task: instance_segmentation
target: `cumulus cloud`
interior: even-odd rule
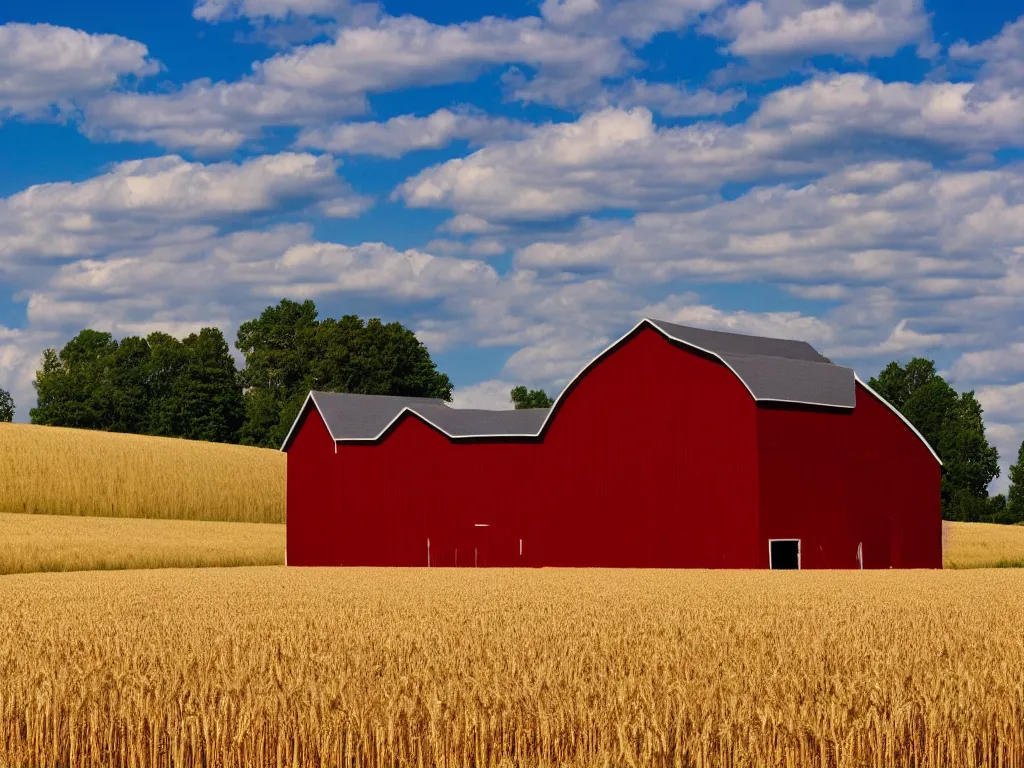
[[[45,24],[8,23],[0,26],[0,118],[12,114],[37,116],[70,110],[83,99],[110,89],[126,76],[144,76],[158,71],[158,64],[149,58],[147,47],[141,43],[116,35],[87,33],[79,30]]]
[[[997,35],[976,45],[971,45],[962,41],[951,46],[949,53],[953,59],[971,62],[980,62],[982,66],[981,76],[984,81],[996,81],[1002,85],[1019,89],[1024,83],[1024,15],[1015,21],[1007,23]]]
[[[202,239],[209,235],[214,224],[238,215],[277,210],[299,202],[320,202],[327,210],[350,214],[368,204],[338,177],[336,160],[327,155],[286,153],[249,158],[239,163],[227,162],[208,164],[187,161],[176,155],[117,163],[105,174],[80,182],[66,182],[36,185],[0,201],[0,263],[14,258],[87,256],[125,247]]]
[[[706,13],[722,5],[725,0],[543,0],[540,8],[542,16],[551,26],[561,29],[569,29],[611,37],[623,37],[635,44],[645,43],[659,32],[684,29]]]
[[[353,4],[348,0],[197,0],[193,9],[193,17],[200,21],[217,22],[244,17],[252,19],[266,18],[275,19],[283,19],[290,16],[319,17],[337,19],[348,17],[353,11]]]
[[[960,355],[951,367],[949,372],[950,376],[959,381],[972,382],[984,382],[1003,381],[1012,377],[1024,377],[1024,342],[1014,342],[998,348],[969,351]]]
[[[735,126],[709,121],[681,127],[658,127],[647,108],[607,108],[585,114],[573,122],[551,123],[538,127],[521,140],[494,141],[474,153],[426,169],[401,184],[394,193],[412,207],[443,207],[490,221],[555,219],[608,208],[654,210],[703,204],[727,182],[761,181],[822,174],[859,160],[900,155],[900,146],[872,139],[893,138],[912,140],[965,153],[1023,144],[1024,94],[974,98],[972,83],[884,83],[868,75],[848,74],[817,79],[772,93],[746,122]],[[994,217],[1005,218],[1000,210],[992,210]]]
[[[921,0],[876,0],[867,4],[836,0],[754,0],[738,6],[731,6],[704,25],[704,31],[728,41],[725,49],[733,55],[751,59],[772,57],[805,58],[823,54],[849,56],[861,59],[891,55],[908,43],[926,43],[930,36],[930,23]]]
[[[475,79],[485,69],[516,62],[537,69],[537,77],[549,77],[567,82],[592,83],[621,71],[634,58],[618,40],[565,33],[547,27],[539,17],[506,19],[491,17],[455,25],[436,25],[414,16],[385,17],[371,24],[342,27],[333,40],[294,49],[253,65],[252,74],[234,82],[194,81],[171,93],[114,93],[90,103],[86,111],[85,129],[90,136],[115,140],[154,141],[165,146],[226,150],[258,136],[264,126],[306,126],[364,112],[366,94]]]
[[[465,109],[454,111],[442,108],[425,117],[410,115],[396,116],[384,122],[351,122],[324,128],[312,128],[301,131],[296,146],[322,149],[339,154],[363,154],[391,158],[396,158],[415,150],[442,148],[456,140],[465,139],[474,144],[499,138],[525,136],[531,128],[527,124],[505,118],[492,118],[478,112]]]
[[[730,89],[719,91],[703,88],[690,90],[686,85],[661,82],[649,82],[635,78],[627,81],[621,86],[606,92],[602,99],[610,104],[623,108],[642,106],[667,117],[682,117],[725,114],[731,111],[746,99],[746,94],[740,89]]]
[[[805,283],[910,282],[931,276],[963,276],[991,280],[1008,278],[1007,260],[1021,240],[1017,200],[1024,191],[1024,166],[977,172],[942,172],[918,162],[882,162],[849,167],[798,188],[783,185],[756,188],[734,200],[718,202],[695,211],[637,214],[633,219],[589,228],[585,223],[570,237],[533,243],[517,252],[517,265],[532,269],[561,270],[603,266],[621,270],[622,279],[643,275],[650,279],[667,280],[687,275],[738,281],[765,278]],[[974,224],[974,215],[984,213],[984,227]]]
[[[727,312],[706,304],[696,303],[693,296],[670,296],[660,302],[648,306],[642,310],[643,316],[670,322],[714,330],[777,338],[802,340],[815,345],[833,341],[836,336],[835,330],[824,320],[793,311],[781,312],[755,312],[741,311]]]
[[[451,407],[466,409],[510,410],[513,408],[510,396],[511,389],[517,384],[499,379],[493,379],[466,386],[455,386]]]

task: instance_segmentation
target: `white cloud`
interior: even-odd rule
[[[684,85],[662,82],[650,83],[644,80],[630,79],[621,87],[609,90],[603,98],[607,103],[623,108],[641,106],[668,117],[681,117],[724,114],[731,111],[746,98],[746,93],[737,89],[730,89],[723,91],[716,91],[704,88],[691,90]]]
[[[303,130],[296,141],[297,146],[323,149],[334,153],[363,154],[394,158],[415,150],[441,148],[456,140],[467,139],[476,144],[491,139],[524,136],[530,130],[527,124],[505,118],[494,118],[466,109],[455,111],[442,108],[425,117],[410,115],[396,116],[384,122],[351,122],[324,128],[311,128]]]
[[[694,303],[694,298],[689,296],[671,296],[642,310],[644,316],[669,322],[715,330],[776,338],[801,340],[813,344],[821,344],[833,341],[836,335],[835,330],[824,320],[793,311],[781,312],[755,312],[741,311],[727,312],[706,304]]]
[[[116,249],[170,241],[181,242],[210,236],[209,224],[243,214],[274,211],[290,204],[305,201],[323,201],[329,213],[350,215],[368,202],[350,190],[337,174],[337,163],[329,156],[286,153],[249,158],[241,163],[225,162],[210,164],[188,162],[175,155],[117,163],[106,173],[82,182],[65,182],[37,185],[0,201],[0,263],[15,257],[67,257],[93,255]]]
[[[909,351],[919,353],[930,348],[941,347],[951,347],[971,342],[974,338],[970,334],[958,333],[923,333],[909,327],[910,319],[902,318],[882,342],[861,346],[835,346],[830,348],[830,354],[845,358],[866,358],[882,356],[899,356]]]
[[[838,138],[843,135],[869,134],[920,140],[962,149],[995,149],[1001,146],[1020,146],[1024,139],[1018,127],[1024,122],[1024,91],[992,93],[972,83],[932,82],[913,83],[899,82],[886,83],[866,74],[845,74],[811,81],[802,85],[773,92],[763,101],[753,121],[760,127],[792,130],[809,136]]]
[[[1006,24],[996,36],[973,46],[961,41],[950,48],[950,56],[956,60],[983,62],[981,76],[984,81],[994,81],[1008,88],[1020,89],[1024,81],[1024,15],[1015,21]]]
[[[738,7],[730,6],[723,14],[705,24],[705,31],[728,41],[727,50],[734,55],[748,58],[771,57],[809,57],[821,54],[847,55],[861,59],[891,55],[908,43],[926,43],[930,34],[930,23],[921,0],[877,0],[868,4],[851,2],[810,0],[754,0]]]
[[[157,71],[158,65],[148,57],[148,48],[141,43],[116,35],[92,34],[73,29],[45,24],[8,23],[0,26],[0,118],[10,113],[31,116],[47,115],[54,110],[62,112],[72,109],[81,99],[98,94],[111,88],[127,75],[144,76]]]
[[[196,0],[192,16],[201,21],[216,22],[244,17],[252,19],[264,18],[283,19],[293,15],[307,17],[313,16],[336,19],[347,18],[353,11],[353,4],[348,0]]]
[[[455,386],[451,407],[466,409],[510,410],[514,407],[510,398],[511,389],[517,384],[499,379],[494,379],[467,386]]]
[[[870,163],[850,167],[798,188],[779,186],[754,189],[733,201],[720,201],[696,211],[639,214],[630,220],[588,227],[586,222],[570,236],[533,243],[517,252],[517,265],[532,269],[558,270],[606,266],[623,279],[669,280],[687,275],[737,281],[767,278],[802,284],[875,282],[912,281],[928,277],[964,276],[982,279],[990,289],[1017,290],[1006,261],[1022,240],[1017,206],[992,202],[1013,200],[1024,194],[1024,165],[979,172],[939,172],[922,163]],[[973,215],[986,211],[984,228],[974,223]]]
[[[725,0],[542,0],[540,9],[543,17],[552,27],[611,37],[623,37],[635,44],[647,43],[658,32],[683,30],[704,14],[722,5]]]
[[[399,186],[394,193],[412,207],[447,207],[488,221],[555,219],[608,208],[650,210],[704,205],[725,183],[819,175],[861,159],[900,156],[902,145],[876,138],[911,139],[967,153],[1024,144],[1024,92],[994,99],[975,95],[971,83],[884,83],[868,75],[848,74],[814,80],[772,93],[746,123],[730,126],[712,121],[680,127],[657,127],[649,110],[639,107],[628,110],[609,108],[585,114],[576,121],[541,125],[520,141],[495,141],[468,156],[425,169]],[[1005,221],[1006,212],[993,207],[990,215]]]
[[[615,74],[633,61],[632,56],[616,39],[579,36],[550,29],[537,16],[510,20],[491,17],[455,25],[435,25],[414,16],[384,17],[375,23],[340,28],[334,40],[294,49],[253,65],[252,75],[235,82],[194,81],[171,93],[111,94],[88,105],[84,129],[91,137],[139,141],[151,140],[166,146],[226,150],[258,136],[264,126],[305,126],[364,112],[367,93],[472,80],[486,69],[516,62],[538,69],[537,77],[575,83],[570,91]]]
[[[1005,380],[1010,377],[1024,377],[1024,342],[1014,342],[998,348],[964,352],[954,363],[949,372],[954,379],[968,382]]]

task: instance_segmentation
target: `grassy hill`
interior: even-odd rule
[[[0,513],[12,513],[268,523],[285,522],[286,455],[274,450],[176,439],[0,422]]]
[[[188,568],[265,565],[283,565],[285,560],[285,525],[267,524],[13,514],[0,513],[0,575],[19,573],[166,568]]]
[[[943,559],[945,568],[1012,567],[1024,567],[1024,525],[1002,525],[982,523],[949,522],[943,521]]]

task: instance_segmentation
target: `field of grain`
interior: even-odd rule
[[[16,514],[0,514],[0,574],[64,571],[259,565],[279,565],[284,563],[285,545],[285,525],[275,524],[234,523],[195,521],[129,519]]]
[[[277,451],[204,442],[0,422],[0,512],[92,516],[283,523],[285,518],[285,455]]]
[[[1024,766],[1024,573],[1015,570],[802,572],[508,570],[290,569],[273,567],[19,575],[0,578],[0,765],[147,766],[681,766]]]
[[[1001,525],[981,523],[968,523],[943,521],[943,560],[945,568],[1012,567],[1024,567],[1024,525]]]

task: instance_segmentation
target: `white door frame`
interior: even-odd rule
[[[782,541],[795,541],[797,544],[797,570],[802,569],[801,558],[801,539],[797,538],[776,538],[774,539],[769,539],[769,569],[772,569],[772,543]]]

